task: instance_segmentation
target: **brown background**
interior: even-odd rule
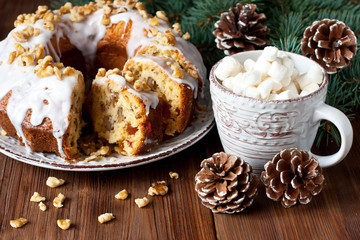
[[[168,239],[341,239],[360,239],[360,121],[359,117],[353,123],[355,137],[351,152],[344,161],[333,167],[324,170],[326,181],[325,189],[307,205],[284,209],[281,204],[267,199],[262,185],[253,205],[242,213],[234,215],[214,214],[209,210],[202,206],[194,190],[194,177],[199,168],[200,161],[223,149],[222,148],[215,128],[203,139],[185,151],[152,164],[129,169],[106,172],[93,172],[89,173],[56,171],[31,166],[14,160],[0,154],[0,239]],[[38,4],[46,3],[46,1],[13,0],[9,1],[1,0],[0,5],[1,39],[5,38],[10,30],[17,15],[24,12],[33,12]],[[135,198],[145,196],[150,185],[157,180],[167,180],[170,189],[169,194],[163,197],[152,197],[150,205],[140,210],[134,203]],[[44,212],[40,211],[37,204],[28,201],[35,190],[47,197],[48,210]],[[55,189],[47,188],[45,183],[48,176],[54,176],[67,180],[65,185]],[[67,198],[62,209],[55,209],[50,201],[61,191]],[[20,217],[26,217],[30,222],[21,229],[12,229],[8,221]],[[56,219],[70,218],[73,223],[72,227],[65,232],[56,226]],[[106,224],[98,223],[97,216],[106,212],[113,212],[117,218]],[[125,187],[131,193],[126,201],[115,200],[114,195]],[[179,180],[169,179],[168,171],[176,171],[181,175]]]

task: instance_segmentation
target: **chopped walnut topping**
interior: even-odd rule
[[[96,78],[101,78],[106,76],[106,69],[104,68],[99,68],[97,73]]]
[[[139,208],[142,208],[148,205],[149,203],[149,202],[148,198],[144,197],[145,198],[139,198],[135,199],[135,202]]]
[[[31,13],[33,14],[22,14],[17,17],[17,20],[15,20],[14,25],[16,27],[22,24],[33,24],[39,19],[37,14]]]
[[[38,8],[35,13],[39,15],[43,14],[43,13],[47,12],[48,8],[49,7],[45,5],[41,5],[39,6],[38,7]]]
[[[10,225],[14,228],[19,228],[25,225],[28,221],[28,220],[24,218],[20,218],[15,220],[10,220]]]
[[[130,8],[134,8],[136,3],[137,3],[137,0],[126,0],[125,3],[126,6]]]
[[[63,206],[62,202],[63,203],[65,199],[65,196],[61,193],[59,193],[57,197],[55,197],[53,201],[53,205],[57,208],[62,208]]]
[[[136,80],[134,83],[134,88],[139,91],[150,91],[151,89],[149,85],[148,85],[146,81],[142,80]]]
[[[155,37],[159,34],[159,30],[155,28],[151,28],[150,30],[151,34]]]
[[[178,32],[178,33],[181,37],[182,35],[181,25],[178,23],[176,23],[172,25],[174,31]]]
[[[151,187],[148,189],[148,193],[150,196],[159,195],[166,195],[168,191],[168,187],[166,186],[166,182],[164,181],[158,181],[154,183],[153,183]]]
[[[98,216],[98,221],[103,224],[104,223],[108,222],[115,218],[115,216],[111,213],[103,213],[105,214],[100,214],[102,215]]]
[[[30,199],[31,202],[38,202],[45,201],[46,199],[45,197],[41,196],[38,192],[34,192],[34,193]]]
[[[74,68],[70,67],[66,67],[63,72],[64,75],[66,76],[70,76],[75,74],[76,70]]]
[[[42,211],[46,211],[47,210],[47,206],[42,202],[40,202],[39,205],[40,210]]]
[[[134,75],[131,71],[126,71],[124,77],[127,82],[133,82],[135,80]]]
[[[56,178],[57,177],[50,177],[52,176],[48,177],[47,182],[46,180],[46,185],[52,188],[55,188],[60,186],[64,184],[65,182],[65,180]]]
[[[169,45],[174,46],[176,43],[176,39],[174,33],[169,29],[165,30],[165,33],[163,33],[159,32],[156,37],[159,39],[160,39],[160,44],[165,45]]]
[[[70,2],[66,2],[68,3],[65,3],[65,5],[61,7],[60,8],[58,12],[60,15],[66,14],[71,12],[70,11],[72,8],[72,4]]]
[[[14,51],[10,53],[9,56],[7,63],[10,64],[12,64],[15,59],[17,54],[16,53],[15,51]]]
[[[163,11],[157,11],[156,14],[156,16],[160,19],[168,22],[168,19],[165,12]]]
[[[135,5],[135,7],[138,11],[145,10],[145,7],[143,3],[139,2],[138,1]]]
[[[139,10],[140,15],[144,18],[148,18],[149,16],[147,12],[145,11],[147,10]]]
[[[121,191],[115,195],[115,198],[121,200],[125,200],[128,196],[128,191],[125,189]]]
[[[106,77],[108,77],[108,76],[113,74],[117,75],[121,75],[121,73],[120,69],[116,68],[109,70],[106,72]]]
[[[148,22],[150,25],[157,26],[159,25],[159,22],[157,18],[152,18],[148,19]]]
[[[101,22],[101,24],[106,26],[111,24],[111,21],[109,16],[107,15],[103,15]]]
[[[190,34],[187,32],[181,37],[185,40],[189,40],[190,38]]]
[[[62,74],[58,67],[54,67],[53,69],[55,74],[58,79],[58,80],[62,80]]]
[[[173,72],[172,75],[175,78],[183,78],[184,76],[183,70],[182,72],[180,65],[179,64],[179,63],[176,62],[176,63],[171,64],[171,68]]]
[[[63,229],[61,230],[66,230],[70,228],[71,224],[71,220],[69,219],[65,219],[63,220],[59,219],[58,221],[57,219],[57,224],[59,228]]]
[[[169,174],[170,178],[174,179],[178,179],[179,178],[179,174],[176,172],[174,172],[170,171]]]
[[[1,135],[3,136],[7,136],[7,132],[3,129],[1,129]]]

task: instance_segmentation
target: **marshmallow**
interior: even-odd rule
[[[244,73],[243,78],[243,79],[245,86],[254,86],[260,83],[261,81],[261,73],[259,71],[253,70],[255,71],[252,71]]]
[[[242,71],[243,69],[242,65],[234,58],[230,56],[228,56],[224,58],[214,71],[215,76],[220,80],[222,81],[229,77],[236,75],[237,73]]]
[[[225,79],[222,83],[222,85],[226,88],[231,91],[233,91],[234,88],[233,83],[233,78],[235,77],[229,77]]]
[[[266,59],[261,56],[262,57],[259,57],[257,61],[255,63],[253,67],[253,69],[259,71],[261,73],[261,77],[264,78],[267,74],[271,66],[271,62],[270,64]]]
[[[291,82],[289,85],[283,88],[284,91],[289,90],[293,91],[294,92],[298,93],[298,90],[294,82]]]
[[[307,76],[309,75],[305,74],[301,74],[296,80],[299,85],[301,90],[305,88],[308,85],[312,83],[313,83],[312,79]]]
[[[257,88],[255,87],[247,87],[245,91],[245,96],[255,98],[259,98],[259,92]]]
[[[315,65],[311,65],[307,73],[305,74],[309,77],[307,78],[313,79],[311,80],[319,85],[322,83],[323,79],[323,73],[321,69],[317,66],[314,64]]]
[[[269,47],[265,47],[261,56],[262,57],[267,61],[270,62],[272,62],[276,60],[278,55],[278,49],[276,47],[268,46]]]
[[[248,71],[246,72],[253,70],[255,63],[256,62],[251,59],[247,59],[248,60],[245,60],[244,65],[245,71]]]
[[[282,100],[296,98],[300,95],[296,94],[298,93],[291,90],[287,90],[285,91],[284,91],[279,94],[274,98],[277,100]]]
[[[308,85],[302,89],[303,91],[312,92],[317,91],[315,90],[319,89],[319,85],[316,83],[312,83]]]
[[[284,78],[287,72],[287,68],[281,64],[282,63],[278,60],[277,60],[273,62],[268,72],[268,75],[275,79],[279,79],[280,80]]]
[[[310,67],[308,72],[300,75],[297,69],[295,69],[295,64],[291,58],[284,52],[279,50],[275,47],[266,47],[259,58],[255,61],[251,59],[247,59],[244,63],[244,68],[235,58],[229,57],[225,57],[224,59],[215,70],[216,77],[223,81],[223,86],[237,94],[249,97],[262,99],[279,100],[290,99],[310,94],[318,89],[324,78],[322,69],[315,64]]]
[[[268,98],[273,87],[273,82],[274,82],[271,78],[267,78],[267,79],[263,81],[259,84],[257,88],[259,92],[261,98],[264,99]]]

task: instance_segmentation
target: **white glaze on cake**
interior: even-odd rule
[[[87,65],[91,66],[95,58],[97,44],[104,36],[107,28],[122,21],[127,24],[132,20],[132,33],[127,45],[127,58],[134,56],[137,49],[153,44],[151,42],[158,39],[150,33],[150,29],[154,27],[148,23],[148,19],[143,18],[138,11],[125,7],[128,11],[110,16],[111,24],[107,26],[102,25],[103,9],[97,10],[80,22],[71,22],[69,13],[62,15],[60,23],[55,23],[53,31],[43,28],[43,19],[37,20],[35,24],[19,25],[9,33],[6,39],[0,42],[0,73],[2,77],[0,81],[0,100],[11,90],[12,92],[7,108],[9,118],[17,131],[17,135],[23,139],[24,144],[28,146],[23,134],[21,125],[28,109],[32,109],[31,125],[38,126],[47,116],[52,122],[54,136],[57,140],[61,156],[65,155],[62,150],[62,137],[69,126],[68,116],[70,112],[71,100],[71,94],[78,79],[78,73],[71,77],[65,77],[60,81],[54,76],[39,78],[34,72],[34,66],[19,66],[17,59],[11,64],[7,63],[10,53],[16,51],[15,46],[16,42],[11,33],[21,31],[30,25],[41,30],[40,35],[30,37],[28,41],[19,43],[24,49],[34,47],[42,44],[45,48],[45,55],[52,55],[55,61],[60,61],[61,55],[59,44],[61,38],[66,36],[74,46],[80,50],[87,61]],[[175,46],[157,46],[159,47],[179,50],[198,72],[202,79],[206,80],[206,71],[199,53],[193,45],[180,37],[177,32],[173,31],[176,37],[177,42]],[[129,91],[143,99],[148,113],[150,107],[155,108],[159,101],[156,94],[152,92],[139,92],[129,86],[126,86]],[[185,82],[197,93],[197,85],[193,79],[172,79],[176,81]],[[162,32],[169,28],[167,22],[159,19],[159,25],[154,28]],[[161,58],[152,58],[160,66],[164,66]],[[123,80],[112,76],[113,80],[119,81],[119,86],[124,87]],[[58,46],[53,46],[50,41],[55,38]],[[163,67],[164,71],[169,73],[167,69]],[[43,102],[46,98],[48,105]]]

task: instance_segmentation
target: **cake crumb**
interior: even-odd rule
[[[55,188],[60,186],[64,184],[65,182],[65,180],[61,179],[59,179],[55,177],[50,176],[50,178],[49,176],[46,182],[46,185],[52,188]]]
[[[176,172],[174,172],[170,171],[169,174],[170,178],[174,179],[178,179],[179,178],[179,174]]]
[[[71,222],[71,220],[70,219],[66,219],[62,220],[60,219],[56,221],[58,222],[57,223],[58,227],[62,229],[62,230],[66,230],[70,228]]]
[[[3,136],[7,136],[7,132],[3,129],[1,129],[1,135]]]
[[[33,192],[35,193],[31,196],[30,201],[33,202],[38,202],[45,201],[46,199],[46,198],[42,196],[37,192]]]
[[[63,206],[62,202],[63,203],[65,199],[65,196],[61,193],[59,193],[57,197],[55,197],[53,201],[53,205],[57,208],[62,208]]]
[[[125,189],[123,189],[123,190],[116,194],[115,197],[117,199],[121,200],[125,200],[128,196],[128,191]]]
[[[20,228],[25,225],[28,221],[27,219],[23,218],[18,218],[20,219],[10,220],[10,225],[14,228]]]
[[[112,158],[111,157],[110,162],[117,162],[117,159],[116,158]]]
[[[105,214],[100,214],[102,215],[98,216],[98,221],[103,224],[104,223],[108,222],[115,218],[116,217],[112,214],[114,213],[103,213]]]
[[[100,149],[95,152],[92,152],[89,157],[85,158],[84,161],[88,162],[101,159],[105,156],[110,153],[110,149],[109,146],[102,146]]]
[[[42,202],[40,202],[39,205],[40,210],[42,211],[46,211],[47,210],[47,206]]]
[[[158,181],[154,183],[153,183],[151,187],[148,190],[148,195],[152,196],[157,195],[162,195],[162,196],[167,194],[168,190],[168,188],[165,181]]]
[[[145,198],[139,198],[135,199],[135,202],[139,208],[142,208],[148,205],[149,203],[149,202],[148,198],[144,197]]]

